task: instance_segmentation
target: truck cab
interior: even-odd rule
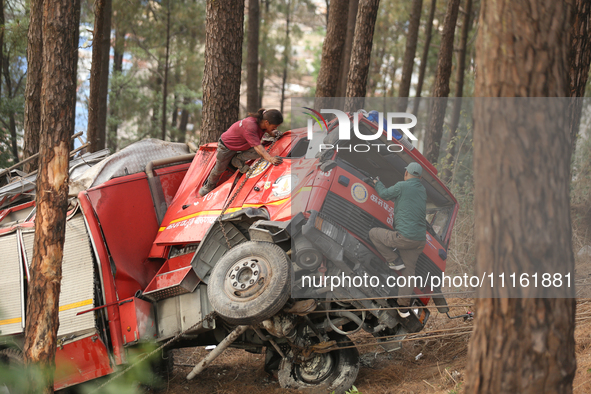
[[[338,141],[338,121],[334,121],[309,140],[306,129],[288,131],[277,139],[263,144],[272,156],[282,156],[284,162],[276,167],[261,159],[254,161],[246,175],[230,167],[222,176],[216,188],[202,198],[198,193],[215,163],[216,143],[202,145],[194,154],[180,150],[166,153],[166,147],[157,144],[160,155],[145,155],[146,146],[124,150],[103,160],[76,181],[80,189],[71,202],[66,238],[60,321],[67,321],[64,312],[69,311],[76,331],[58,333],[62,346],[58,348],[56,390],[114,372],[128,361],[128,351],[147,341],[162,343],[175,340],[166,348],[217,345],[220,352],[228,345],[266,354],[265,369],[277,371],[281,387],[346,392],[354,382],[359,368],[359,356],[348,336],[363,329],[388,351],[399,349],[405,334],[421,331],[429,317],[428,304],[432,298],[441,312],[448,312],[439,289],[416,287],[411,318],[402,320],[397,313],[396,286],[332,286],[322,279],[335,276],[362,277],[366,275],[385,281],[397,273],[390,270],[367,236],[371,227],[393,228],[393,202],[381,199],[366,178],[378,176],[388,187],[403,179],[405,165],[414,160],[423,166],[422,182],[427,191],[427,244],[417,263],[417,276],[437,275],[444,271],[447,249],[459,204],[438,177],[436,171],[407,140],[388,141],[385,135],[365,152],[358,152],[361,140]],[[34,202],[22,200],[0,206],[0,249],[6,248],[1,269],[11,268],[10,281],[0,287],[10,288],[15,300],[0,297],[0,311],[11,310],[0,318],[0,352],[22,348],[28,263],[32,255],[29,238],[33,237]],[[378,126],[359,113],[355,115],[362,133],[375,134]],[[60,377],[65,364],[83,365],[89,354],[98,361]],[[73,296],[66,300],[65,291],[71,287]],[[192,378],[201,370],[197,367],[188,378]]]

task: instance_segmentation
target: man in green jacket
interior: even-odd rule
[[[398,298],[398,304],[403,307],[409,307],[414,287],[408,285],[408,278],[415,275],[415,270],[417,261],[426,244],[426,191],[421,182],[422,169],[421,165],[412,161],[405,169],[404,181],[399,182],[387,189],[379,180],[375,181],[375,189],[381,198],[394,201],[394,231],[381,228],[372,228],[369,233],[369,237],[377,249],[387,261],[391,269],[400,271],[400,275],[407,278],[407,286],[399,288],[399,295],[405,298]],[[406,309],[398,311],[402,317],[408,317],[410,312]]]

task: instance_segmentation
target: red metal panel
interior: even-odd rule
[[[98,334],[96,334],[67,344],[62,347],[58,347],[55,358],[56,368],[54,383],[54,389],[57,390],[77,384],[109,374],[114,372],[109,360],[108,350]]]
[[[163,221],[154,247],[150,253],[151,257],[162,257],[163,250],[157,245],[172,244],[179,244],[200,241],[211,224],[219,215],[230,193],[235,177],[242,174],[234,174],[223,184],[203,198],[198,195],[199,188],[211,170],[215,162],[215,150],[218,144],[212,143],[200,148]],[[283,220],[273,217],[274,212],[280,213],[279,217],[288,219],[289,206],[281,205],[287,201],[279,203],[277,198],[273,198],[270,190],[265,190],[265,196],[261,199],[255,195],[256,203],[244,203],[256,184],[261,182],[261,190],[263,190],[266,179],[271,179],[269,173],[273,171],[272,182],[283,173],[289,173],[289,161],[278,167],[269,166],[259,174],[249,179],[243,187],[243,192],[238,195],[233,205],[227,212],[235,211],[243,207],[264,206],[270,210],[273,220]],[[271,151],[271,155],[283,155],[289,152],[291,141],[289,133],[276,143]],[[265,203],[273,203],[268,208]]]
[[[86,192],[98,217],[110,254],[116,267],[115,282],[119,299],[124,299],[132,296],[139,290],[143,290],[157,271],[160,264],[152,260],[146,261],[150,248],[158,230],[158,225],[148,184],[145,174],[137,174],[107,182]]]
[[[143,290],[157,272],[163,262],[156,260],[148,260],[148,255],[153,242],[158,232],[158,226],[151,193],[147,181],[147,177],[143,172],[111,180],[86,192],[91,202],[103,232],[108,249],[116,267],[115,282],[119,299],[124,299],[132,296],[139,290]],[[166,201],[171,200],[185,176],[189,164],[184,164],[156,170],[156,175],[160,181]]]
[[[100,264],[102,282],[106,304],[116,303],[118,300],[114,279],[112,275],[108,253],[102,237],[100,227],[97,221],[95,213],[91,206],[86,192],[81,192],[78,196],[81,206],[82,211],[85,216]],[[118,305],[114,305],[106,308],[110,335],[116,364],[121,364],[126,362],[126,356],[123,347],[123,341],[120,329],[120,317]]]
[[[167,205],[170,205],[180,186],[184,179],[188,169],[191,163],[186,163],[179,165],[175,166],[156,169],[154,172],[160,181],[165,199]]]
[[[121,321],[121,331],[126,345],[143,341],[153,340],[157,339],[157,333],[153,311],[153,307],[151,303],[134,297],[129,302],[125,302],[120,303]]]

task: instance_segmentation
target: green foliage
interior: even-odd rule
[[[447,393],[450,394],[459,394],[461,391],[461,389],[463,382],[458,382],[454,388]]]
[[[119,377],[114,379],[99,391],[102,394],[138,394],[145,391],[141,387],[156,388],[161,387],[164,382],[163,377],[158,374],[162,372],[161,364],[168,360],[163,360],[160,352],[156,352],[153,356],[141,362]],[[156,348],[156,344],[144,344],[137,347],[128,349],[129,365],[122,365],[120,369],[125,369],[130,365],[133,365],[145,356],[144,355],[152,351]],[[84,394],[90,394],[100,386],[114,377],[116,375],[107,375],[106,377],[81,385],[80,392]]]
[[[148,137],[161,138],[163,91],[166,61],[167,29],[170,29],[166,114],[167,120],[167,138],[174,141],[186,139],[179,131],[180,113],[183,109],[190,111],[190,124],[200,120],[201,81],[203,76],[203,55],[205,35],[205,0],[191,1],[151,1],[132,0],[124,2],[114,2],[114,29],[126,33],[123,72],[113,72],[110,79],[109,102],[111,115],[108,121],[109,127],[118,126],[118,149],[137,140]]]
[[[345,394],[362,394],[361,391],[360,393],[356,387],[357,386],[352,386],[350,389],[345,392]],[[335,391],[332,391],[331,394],[335,394]]]
[[[591,123],[591,101],[585,98],[583,106],[583,114],[581,118],[580,134],[577,142],[577,146],[572,158],[572,172],[571,195],[571,202],[574,204],[587,204],[590,202],[591,190],[591,137],[589,132]]]
[[[11,131],[16,134],[17,142],[22,138],[24,119],[24,94],[26,83],[26,56],[28,21],[25,11],[25,0],[4,0],[5,9],[4,44],[1,49],[4,61],[4,69],[0,71],[0,168],[8,166],[16,161],[11,149],[12,141]]]

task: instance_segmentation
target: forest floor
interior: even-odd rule
[[[358,347],[361,357],[361,367],[355,384],[360,394],[463,394],[466,376],[468,346],[470,333],[459,335],[403,342],[402,349],[389,353],[375,345]],[[297,391],[281,389],[277,379],[264,371],[264,355],[253,354],[237,349],[229,349],[220,356],[203,372],[191,381],[184,379],[194,365],[209,352],[203,348],[187,348],[173,351],[175,366],[163,388],[157,391],[146,391],[146,393],[171,394],[234,394],[253,393],[262,394],[297,393]],[[573,387],[574,394],[591,393],[591,256],[575,256],[577,291],[577,309],[575,334],[577,366]],[[573,207],[573,247],[575,254],[586,245],[591,245],[591,207],[587,204]],[[445,314],[439,314],[435,308],[431,308],[431,316],[423,333],[437,330],[455,328],[470,331],[474,322],[461,319],[449,320]],[[473,310],[477,320],[479,312],[471,306],[459,306],[473,303],[472,299],[454,299],[447,302],[452,306],[451,315],[458,315]],[[369,334],[359,333],[351,337],[357,344],[374,339]],[[460,274],[470,269],[456,264],[448,266],[450,274]],[[465,260],[473,261],[473,256],[469,255]],[[472,241],[466,236],[466,242]]]
[[[463,394],[466,374],[468,345],[470,333],[458,335],[403,342],[402,349],[389,353],[376,345],[358,347],[361,357],[361,367],[355,384],[360,394]],[[201,347],[174,350],[174,368],[163,388],[153,392],[161,394],[183,394],[187,393],[206,394],[230,394],[255,393],[259,394],[294,393],[298,391],[281,389],[276,378],[264,372],[264,355],[252,354],[240,349],[229,349],[220,356],[203,372],[191,381],[184,379],[194,365],[209,352]],[[575,334],[577,366],[573,387],[573,393],[591,393],[591,298],[588,291],[577,291],[578,297]],[[451,320],[432,307],[432,313],[424,332],[453,328],[470,330],[474,322],[461,319]],[[577,257],[576,272],[580,290],[591,289],[586,282],[591,280],[591,257],[583,259]],[[447,302],[452,306],[451,315],[456,315],[475,310],[470,306],[463,306],[472,303],[473,299],[454,299]],[[358,344],[374,339],[369,334],[359,333],[351,338]],[[474,311],[477,319],[479,311]]]
[[[361,368],[355,384],[361,394],[458,394],[464,392],[469,335],[457,335],[441,338],[404,342],[401,350],[389,353],[376,346],[360,347]],[[174,369],[164,387],[154,393],[179,394],[191,393],[224,394],[252,393],[263,394],[296,393],[298,391],[281,389],[276,378],[266,373],[263,368],[264,355],[251,354],[243,350],[229,349],[220,356],[201,374],[191,381],[187,381],[185,377],[196,363],[209,352],[203,348],[188,348],[174,351]],[[591,301],[579,301],[577,308],[577,325],[575,333],[577,361],[577,371],[573,386],[575,393],[591,393]],[[425,332],[447,328],[471,328],[473,323],[462,319],[449,320],[445,315],[439,313],[433,307],[433,314],[427,324]],[[373,338],[366,334],[358,334],[352,338],[358,343]],[[468,299],[451,300],[450,305],[464,305],[473,301]],[[458,307],[452,309],[454,315],[473,309],[469,307]]]

